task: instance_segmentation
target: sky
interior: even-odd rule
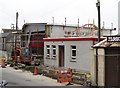
[[[18,21],[18,26],[20,30],[24,24],[25,23],[52,23],[53,21],[52,17],[53,18],[54,16],[54,23],[59,24],[64,24],[65,22],[65,17],[66,19],[66,24],[69,25],[77,25],[78,23],[78,17],[79,19],[79,25],[81,26],[84,24],[92,23],[94,19],[95,26],[96,25],[98,25],[98,13],[96,5],[97,1],[98,0],[0,0],[0,30],[3,28],[11,28],[11,24],[15,24],[16,22],[16,12],[20,13],[19,14]],[[104,27],[107,28],[112,28],[112,25],[110,24],[113,24],[113,28],[118,28],[118,4],[119,0],[100,0],[101,19],[101,28],[103,25],[103,20],[104,22]]]

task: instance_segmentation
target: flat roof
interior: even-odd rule
[[[92,40],[93,41],[97,41],[99,39],[96,37],[66,37],[62,38],[44,38],[44,41],[50,41],[48,42],[53,41],[87,41]],[[100,39],[102,40],[106,38],[104,37],[102,38]]]

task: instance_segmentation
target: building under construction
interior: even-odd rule
[[[21,49],[24,54],[24,59],[26,55],[26,58],[33,62],[32,64],[38,64],[36,65],[43,64],[43,58],[44,52],[43,54],[44,50],[44,43],[43,38],[45,38],[45,27],[46,23],[31,23],[27,24],[24,24],[22,29],[21,42]],[[33,58],[32,59],[32,60],[29,59]]]

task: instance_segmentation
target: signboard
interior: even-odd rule
[[[107,36],[107,42],[120,42],[120,36]]]

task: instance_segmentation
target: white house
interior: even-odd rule
[[[66,68],[70,68],[85,72],[90,72],[90,65],[91,49],[90,51],[91,47],[92,46],[97,42],[97,38],[95,37],[69,37],[65,38],[44,38],[44,65],[48,66],[61,67]]]

